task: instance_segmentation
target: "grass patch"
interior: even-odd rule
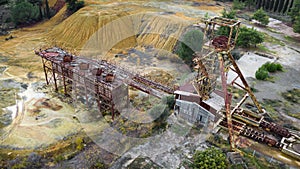
[[[283,46],[285,46],[285,43],[284,43],[278,39],[275,38],[266,33],[262,33],[264,34],[264,41],[272,44]],[[272,31],[268,29],[269,31],[274,32]],[[277,33],[279,32],[275,32],[273,33]]]
[[[292,113],[291,111],[288,111],[289,106],[290,107],[294,107],[294,104],[300,104],[300,89],[291,89],[293,90],[289,90],[286,92],[281,93],[281,94],[284,98],[286,100],[285,105],[284,112],[288,115],[295,118],[300,119],[300,111],[296,113]]]
[[[293,89],[291,90],[286,91],[288,92],[283,92],[282,95],[287,101],[295,103],[300,104],[300,89]]]
[[[276,52],[274,51],[269,50],[267,47],[262,44],[258,44],[257,47],[258,50],[256,51],[267,53],[276,54]]]
[[[300,119],[300,112],[296,113],[292,113],[288,111],[288,112],[285,113],[290,116],[295,118]]]
[[[213,145],[222,149],[222,150],[226,152],[230,151],[230,145],[228,140],[224,140],[219,134],[214,134],[210,136],[207,140],[207,142]],[[228,132],[222,129],[222,130],[219,131],[222,132],[228,133]]]
[[[279,32],[272,28],[268,27],[266,29],[271,32],[273,33],[282,34],[284,33],[280,32]]]
[[[270,77],[266,78],[266,82],[267,81],[274,83],[275,83],[276,78],[273,76],[268,76]]]
[[[170,129],[172,130],[172,132],[176,133],[178,135],[183,136],[187,134],[189,132],[190,128],[185,126],[181,126],[181,125],[175,123],[175,124],[172,125]]]
[[[300,119],[300,112],[296,113],[291,112],[295,109],[295,103],[288,101],[272,100],[268,99],[264,99],[263,103],[262,104],[268,113],[270,117],[272,120],[279,121],[283,121],[280,118],[278,111],[280,111],[288,115],[289,116],[299,119]],[[285,95],[290,92],[284,92],[286,93],[282,93],[282,95]]]
[[[286,36],[288,35],[284,36],[285,39],[290,42],[298,42],[300,41],[290,36]]]
[[[280,120],[280,118],[279,113],[278,113],[276,108],[280,107],[282,106],[282,102],[280,100],[276,100],[264,99],[263,103],[262,104],[265,109],[268,113],[268,114],[272,120],[276,121]]]
[[[7,120],[3,118],[5,118],[6,117],[2,117],[3,113],[5,113],[3,109],[3,108],[14,105],[15,104],[16,104],[15,98],[15,94],[18,93],[18,89],[14,88],[1,88],[1,85],[0,87],[0,101],[1,99],[0,106],[0,129],[5,126],[5,124]]]
[[[281,166],[280,165],[280,164],[272,162],[271,163],[264,157],[259,153],[257,151],[253,157],[253,150],[247,149],[241,149],[243,156],[244,161],[247,167],[250,168],[254,168],[261,169],[270,168],[279,169],[283,167]]]

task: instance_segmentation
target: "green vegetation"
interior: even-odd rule
[[[299,104],[300,102],[300,89],[292,89],[294,90],[289,90],[280,94],[284,97],[286,101],[276,100],[264,99],[262,104],[267,111],[269,116],[273,119],[272,120],[278,121],[283,120],[279,118],[278,110],[288,115],[289,116],[299,119],[300,119],[300,113],[296,107],[295,103],[296,104]]]
[[[245,4],[244,3],[239,1],[240,0],[233,0],[233,5],[232,6],[234,10],[241,10],[245,8]]]
[[[209,148],[204,151],[196,151],[194,155],[193,156],[193,162],[192,167],[195,168],[199,169],[204,168],[211,168],[226,169],[228,165],[225,154],[220,150],[217,149],[213,147],[211,148]]]
[[[93,164],[94,165],[90,168],[97,169],[107,169],[108,168],[104,163],[100,162],[95,162],[97,163]]]
[[[222,12],[222,17],[230,19],[235,19],[236,17],[236,11],[235,10],[231,10],[228,12],[224,9]]]
[[[262,105],[263,107],[266,111],[268,116],[266,116],[264,117],[268,119],[266,120],[273,121],[279,121],[280,119],[279,112],[278,114],[278,109],[279,109],[281,105],[281,101],[279,100],[263,99]]]
[[[23,159],[21,160],[23,161],[18,162],[20,163],[15,164],[10,168],[12,169],[24,169],[28,168],[26,167],[28,164],[25,158]]]
[[[228,140],[224,140],[219,134],[214,134],[210,136],[207,140],[207,142],[216,147],[218,147],[222,149],[222,150],[226,152],[229,151],[230,151],[230,145]],[[228,133],[227,130],[222,129],[221,128],[220,133],[226,134],[224,133]]]
[[[263,42],[264,38],[263,34],[259,32],[253,28],[242,27],[241,26],[239,35],[237,39],[237,46],[244,47],[248,47],[255,46],[256,48],[256,45]],[[235,19],[236,13],[234,10],[232,10],[228,12],[225,10],[224,9],[221,16],[230,19]],[[221,35],[228,36],[231,28],[222,26],[217,30],[217,35]],[[236,32],[236,30],[233,30],[233,39]]]
[[[256,71],[255,75],[256,79],[261,80],[267,80],[265,79],[269,78],[269,72],[272,72],[273,73],[277,71],[283,71],[283,68],[281,64],[279,63],[272,63],[268,62],[264,64]]]
[[[75,12],[84,6],[84,1],[72,0],[66,0],[68,12],[69,11],[71,14]]]
[[[234,10],[232,10],[228,12],[224,9],[222,12],[222,17],[230,19],[235,19],[236,17],[236,11]],[[230,32],[230,28],[229,27],[221,26],[220,27],[217,31],[217,33],[216,31],[217,35],[221,35],[228,36]],[[233,30],[233,37],[236,33],[236,30]]]
[[[256,72],[255,75],[256,79],[260,80],[264,80],[268,78],[269,76],[269,74],[267,70],[259,68]]]
[[[12,17],[11,18],[16,25],[21,25],[34,23],[43,19],[44,18],[49,18],[54,15],[54,11],[50,9],[48,2],[48,0],[42,1],[44,0],[18,0],[13,3],[12,4],[10,8]],[[3,0],[2,0],[3,2],[5,1]]]
[[[184,60],[185,63],[191,66],[192,66],[193,62],[192,60],[193,58],[193,54],[197,51],[201,51],[203,43],[203,33],[199,30],[191,30],[184,35],[183,40],[184,41],[180,42],[179,46],[176,52],[179,56],[180,58]]]
[[[65,159],[63,155],[58,155],[54,157],[54,161],[57,163],[64,161]]]
[[[170,114],[170,109],[164,104],[160,104],[156,105],[152,108],[150,109],[149,113],[154,120],[155,123],[160,124],[164,122]]]
[[[252,0],[244,0],[244,2],[245,6],[249,9],[248,10],[250,10],[250,8],[256,3]]]
[[[298,16],[297,16],[295,21],[293,25],[293,29],[295,31],[293,32],[300,33],[300,16]],[[300,15],[300,13],[298,14]]]
[[[258,152],[255,154],[258,154],[253,156],[253,151],[255,150],[249,150],[242,149],[243,153],[243,158],[245,163],[248,168],[264,169],[268,168],[277,169],[283,168],[283,166],[280,166],[278,163],[274,162],[270,162],[265,158]],[[267,146],[266,148],[268,148]],[[243,166],[242,168],[244,168]]]
[[[76,147],[76,149],[80,151],[82,150],[84,146],[83,143],[84,143],[83,138],[79,137],[78,138],[77,137],[75,141]]]
[[[48,20],[51,16],[50,15],[50,10],[48,2],[48,0],[45,1],[41,0],[28,0],[28,2],[29,2],[33,5],[38,7],[39,9],[39,19],[42,19],[44,16],[48,18]],[[42,10],[43,7],[41,6],[45,5],[44,11],[44,15],[43,13]]]
[[[204,19],[207,19],[205,20],[209,19],[209,15],[207,11],[204,16]]]
[[[255,12],[252,18],[258,21],[263,25],[267,25],[269,22],[269,17],[266,13],[261,7],[260,9]]]
[[[233,9],[238,10],[242,10],[246,8],[246,6],[249,11],[250,9],[255,3],[253,0],[241,0],[243,1],[239,0],[233,0],[233,6],[232,4]]]
[[[288,14],[290,15],[292,23],[293,23],[293,26],[294,32],[300,33],[300,0],[295,0],[294,3],[293,8],[291,8],[290,12]]]
[[[262,44],[258,44],[257,47],[257,49],[255,49],[259,52],[268,53],[272,54],[276,54],[276,51],[271,50],[264,45]]]
[[[293,23],[295,22],[297,17],[300,16],[300,0],[294,0],[294,3],[293,8],[291,8],[290,12],[288,14],[290,15],[292,23]]]
[[[16,25],[23,24],[27,24],[37,20],[39,16],[39,10],[37,6],[35,6],[27,1],[25,0],[21,0],[16,2],[15,6],[13,6],[11,10],[12,14],[12,16],[13,20]]]
[[[293,90],[289,90],[286,92],[282,93],[282,96],[287,100],[291,102],[300,104],[300,89],[291,89]]]
[[[282,41],[271,36],[266,33],[263,33],[264,41],[265,42],[266,42],[278,45],[285,46],[285,45]],[[267,28],[269,31],[274,32],[270,30],[272,29],[271,28]],[[275,32],[273,33],[277,33],[279,32]]]
[[[241,26],[240,31],[237,41],[237,46],[243,47],[247,47],[254,46],[256,47],[256,45],[263,42],[264,38],[263,34],[259,32],[253,28],[242,27]]]
[[[168,108],[172,110],[174,107],[175,103],[175,99],[173,95],[170,95],[162,98],[162,103],[168,105]]]
[[[0,100],[1,98],[0,107],[1,107],[0,112],[0,129],[5,126],[5,121],[12,121],[9,119],[7,119],[3,116],[2,115],[4,112],[5,111],[1,108],[3,108],[14,105],[16,103],[15,99],[15,95],[18,91],[18,89],[12,88],[3,88],[5,87],[1,88],[1,86],[4,84],[0,84],[1,85],[0,88]]]

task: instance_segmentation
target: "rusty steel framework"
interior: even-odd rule
[[[58,47],[54,47],[43,50],[35,51],[36,55],[41,56],[47,85],[54,84],[55,91],[59,91],[61,87],[65,95],[71,96],[75,101],[79,97],[85,96],[84,99],[86,105],[95,101],[97,104],[100,112],[110,111],[114,120],[115,113],[122,113],[118,111],[122,107],[127,106],[129,98],[128,93],[128,86],[131,86],[139,90],[159,98],[163,97],[165,93],[172,94],[175,91],[171,88],[150,80],[138,74],[116,65],[110,63],[104,60],[93,60],[73,55]]]
[[[235,46],[239,31],[240,23],[239,21],[217,17],[204,21],[206,25],[205,30],[205,34],[208,40],[207,46],[204,46],[204,52],[195,54],[194,63],[196,64],[195,69],[198,72],[193,84],[201,98],[205,100],[210,97],[210,93],[214,90],[218,67],[220,72],[225,105],[225,113],[226,117],[220,122],[220,126],[228,129],[230,142],[231,151],[236,151],[236,143],[235,135],[241,135],[276,148],[282,149],[284,145],[277,139],[280,138],[289,138],[295,135],[283,127],[275,123],[267,122],[264,118],[265,111],[260,105],[248,84],[231,53],[231,51]],[[237,87],[245,91],[245,94],[239,102],[235,106],[231,106],[232,93],[228,92],[228,88]],[[241,107],[249,95],[257,109],[258,110],[254,112],[241,108]],[[216,36],[214,32],[217,26],[226,28],[229,32],[229,36]],[[233,71],[237,76],[229,83],[227,83],[227,75],[229,70]],[[274,137],[269,137],[259,130],[250,126],[257,127],[277,136],[277,138]],[[236,81],[240,79],[240,83]],[[206,51],[210,49],[212,51]]]
[[[231,54],[231,50],[234,49],[239,32],[240,25],[240,21],[219,17],[215,17],[204,21],[205,25],[205,35],[208,41],[207,46],[203,46],[202,55],[196,53],[194,60],[193,60],[196,65],[194,68],[198,72],[196,77],[193,83],[199,95],[201,96],[202,100],[207,100],[210,96],[211,92],[215,90],[217,75],[218,72],[222,73],[221,74],[222,87],[224,95],[225,102],[226,118],[226,125],[228,129],[229,133],[230,141],[232,150],[235,150],[235,143],[234,132],[232,124],[232,116],[240,107],[249,96],[250,96],[253,102],[257,108],[259,113],[264,113],[264,111],[251,90],[248,84]],[[228,87],[235,86],[240,88],[246,92],[246,93],[240,102],[232,109],[231,106],[231,100],[232,94],[228,92]],[[231,70],[236,73],[236,77],[228,86],[227,81],[227,74],[229,70]],[[230,32],[227,36],[222,35],[218,36],[215,32],[216,28],[220,28],[222,27]],[[235,82],[239,79],[241,80],[242,84]],[[219,71],[216,71],[218,69],[219,67]]]

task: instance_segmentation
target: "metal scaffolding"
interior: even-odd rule
[[[113,120],[115,113],[121,113],[116,109],[120,109],[128,104],[128,86],[131,86],[141,91],[160,98],[166,94],[173,94],[173,88],[165,86],[159,83],[150,80],[138,74],[116,65],[110,63],[104,60],[93,60],[86,58],[76,56],[69,53],[58,47],[54,47],[43,50],[35,51],[36,55],[41,56],[47,85],[52,84],[54,85],[55,91],[60,91],[61,87],[65,95],[72,96],[73,100],[77,100],[80,97],[85,96],[84,99],[85,104],[96,101],[100,112],[110,111],[112,115]]]

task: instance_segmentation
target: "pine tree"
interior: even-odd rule
[[[252,18],[258,21],[263,25],[267,25],[269,22],[269,17],[266,13],[261,7],[260,9],[255,12]]]

